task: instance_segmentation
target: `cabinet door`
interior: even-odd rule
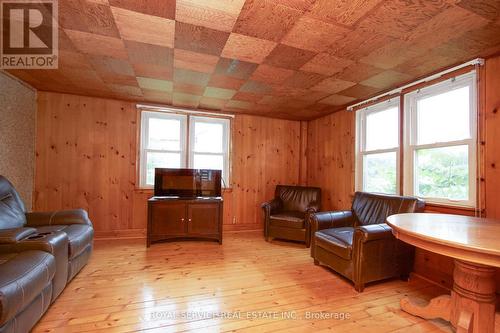
[[[219,217],[220,211],[218,204],[206,203],[202,203],[198,204],[189,204],[187,208],[188,226],[188,234],[193,235],[213,235],[219,233]]]
[[[186,226],[187,222],[185,218],[186,212],[186,204],[184,203],[168,202],[170,203],[159,203],[152,206],[152,235],[182,235],[186,234]]]

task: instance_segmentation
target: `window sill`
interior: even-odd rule
[[[477,210],[475,208],[469,207],[464,207],[432,203],[426,203],[425,208],[425,212],[433,213],[452,214],[470,216],[475,216]]]

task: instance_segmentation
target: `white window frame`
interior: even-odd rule
[[[400,151],[401,147],[400,136],[400,99],[399,96],[370,106],[357,111],[356,114],[356,147],[355,164],[356,168],[355,175],[355,187],[357,191],[363,191],[364,183],[364,157],[368,155],[395,152],[396,154],[396,192],[393,194],[400,194]],[[368,114],[384,111],[394,107],[396,107],[398,111],[397,113],[398,117],[397,121],[398,125],[398,143],[397,147],[382,149],[371,150],[369,151],[365,149],[366,145],[366,119]]]
[[[221,118],[201,116],[189,116],[189,157],[188,159],[190,168],[193,168],[194,164],[194,157],[196,154],[203,155],[223,156],[223,168],[222,173],[223,187],[227,187],[227,184],[229,184],[229,146],[230,124],[230,120],[225,118]],[[195,152],[195,132],[194,128],[196,123],[222,124],[223,128],[223,149],[221,153],[201,152]]]
[[[449,206],[466,207],[476,207],[477,185],[477,94],[476,73],[473,71],[457,77],[453,79],[444,81],[409,93],[404,96],[405,114],[404,157],[405,164],[404,177],[405,181],[404,188],[404,194],[409,195],[416,195],[415,186],[416,182],[415,163],[415,156],[418,149],[437,148],[468,145],[469,171],[469,200],[452,200],[444,198],[423,197],[428,203],[441,204]],[[437,95],[453,90],[469,86],[470,92],[470,129],[471,137],[468,139],[417,145],[417,111],[416,106],[419,99],[425,98]]]
[[[187,116],[183,115],[163,112],[149,111],[141,111],[141,129],[140,144],[141,148],[140,153],[140,188],[152,188],[155,186],[147,183],[147,152],[168,153],[180,153],[181,168],[186,168],[186,148],[187,144],[186,141],[187,133],[186,135],[187,127]],[[149,121],[151,118],[160,119],[179,120],[181,125],[180,132],[180,150],[151,149],[147,146],[149,142]]]
[[[224,148],[222,153],[209,153],[199,152],[199,154],[214,155],[222,155],[224,159],[224,163],[222,172],[223,188],[229,188],[230,180],[230,149],[231,127],[230,118],[220,117],[214,117],[197,114],[193,115],[186,113],[162,111],[153,111],[145,109],[139,109],[141,126],[139,137],[140,141],[139,164],[139,188],[144,189],[149,189],[155,186],[147,183],[147,152],[172,153],[180,153],[181,164],[180,168],[192,167],[194,159],[194,124],[196,122],[219,123],[223,124],[223,140]],[[173,150],[151,149],[147,146],[149,142],[149,120],[153,118],[181,120],[180,142],[181,150]]]

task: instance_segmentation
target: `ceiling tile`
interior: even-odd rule
[[[163,92],[163,91],[144,89],[145,88],[141,89],[144,97],[148,101],[152,102],[161,103],[172,104],[172,93],[168,92]]]
[[[356,29],[337,40],[330,46],[328,52],[338,57],[347,59],[358,60],[372,52],[374,50],[378,49],[395,40],[394,38],[386,35],[363,28],[356,28]]]
[[[177,21],[227,32],[231,32],[240,12],[244,2],[244,0],[219,0],[215,1],[197,0],[178,0],[176,7],[176,19]]]
[[[147,14],[161,17],[174,20],[175,18],[175,10],[176,0],[144,0],[140,1],[134,0],[109,0],[109,4],[112,6],[118,7]]]
[[[257,93],[261,93],[263,94],[271,91],[271,87],[263,83],[256,81],[248,80],[240,87],[240,91],[244,92]]]
[[[279,42],[282,38],[290,29],[298,18],[302,15],[302,11],[276,3],[274,0],[247,0],[237,20],[233,30],[234,32],[262,39]]]
[[[301,88],[309,88],[315,85],[319,82],[326,78],[326,76],[321,74],[305,72],[301,71],[296,71],[292,76],[285,80],[283,84],[290,87]]]
[[[352,97],[359,99],[370,97],[381,90],[378,89],[373,87],[367,86],[360,84],[356,84],[356,85],[349,88],[338,93],[341,95]]]
[[[497,20],[500,16],[500,1],[482,0],[462,0],[458,2],[458,6],[473,12],[484,17],[489,20]]]
[[[415,57],[422,55],[426,53],[426,49],[416,49],[412,43],[398,40],[387,44],[380,48],[375,50],[366,56],[360,59],[361,62],[378,67],[384,69],[390,69]]]
[[[203,96],[221,99],[230,99],[235,95],[237,91],[235,90],[207,86],[205,89]]]
[[[161,66],[149,64],[133,64],[133,68],[136,75],[139,76],[148,77],[157,79],[168,80],[172,80],[173,76],[173,66]]]
[[[174,66],[177,68],[187,69],[207,73],[213,73],[220,57],[207,54],[200,53],[179,49],[174,49]]]
[[[321,81],[312,87],[311,86],[311,90],[323,92],[327,92],[331,94],[339,92],[344,90],[355,85],[356,85],[356,83],[335,78],[328,78]]]
[[[315,52],[323,52],[329,49],[330,45],[337,40],[343,37],[350,30],[342,27],[312,18],[307,16],[302,16],[297,22],[287,35],[282,39],[282,43],[290,46]]]
[[[139,87],[150,90],[162,91],[167,92],[172,92],[173,90],[173,85],[171,81],[155,79],[154,78],[142,77],[137,77],[137,81],[139,85]]]
[[[173,85],[173,92],[179,93],[183,93],[195,95],[199,95],[199,96],[203,95],[206,86],[202,86],[194,84],[175,82]]]
[[[174,82],[182,83],[193,84],[201,86],[205,86],[207,85],[209,80],[210,80],[210,75],[209,75],[205,73],[182,69],[175,68],[174,71]]]
[[[359,82],[364,80],[383,71],[384,70],[367,64],[361,63],[354,63],[347,67],[341,72],[335,75],[335,77],[348,81]]]
[[[387,70],[360,82],[361,84],[381,89],[385,89],[405,83],[413,77],[410,75],[406,74],[392,70]]]
[[[244,35],[233,33],[232,32],[222,52],[222,56],[228,58],[232,58],[244,61],[260,64],[266,58],[276,45],[276,43],[269,41]]]
[[[215,73],[221,75],[228,76],[240,79],[246,79],[250,77],[257,67],[259,65],[252,63],[243,61],[235,59],[224,58],[220,58],[220,59],[216,67]]]
[[[129,61],[134,64],[149,64],[157,66],[172,66],[173,60],[173,49],[167,47],[156,45],[137,42],[131,41],[125,41],[125,43],[128,54]]]
[[[238,91],[232,98],[234,100],[238,100],[252,102],[258,102],[262,97],[262,95],[260,94],[255,93],[245,92]]]
[[[326,52],[318,54],[308,62],[300,68],[303,71],[316,73],[326,75],[332,75],[336,73],[340,72],[346,67],[354,63],[352,60],[345,59],[337,57]]]
[[[174,106],[193,108],[197,109],[196,108],[198,107],[201,96],[197,95],[190,94],[177,92],[172,93],[173,100],[172,102]]]
[[[199,102],[199,106],[200,108],[216,110],[220,110],[224,107],[227,100],[209,97],[202,97]]]
[[[264,82],[270,84],[280,84],[284,82],[288,78],[294,74],[293,70],[276,67],[270,65],[262,64],[257,67],[257,68],[253,73],[251,77],[252,80]]]
[[[332,23],[337,23],[352,26],[361,18],[377,6],[383,0],[336,0],[332,6],[332,0],[318,0],[311,8],[308,15],[321,20]]]
[[[212,86],[229,89],[238,89],[244,84],[245,80],[229,76],[214,74],[216,75],[212,75],[208,84]]]
[[[123,75],[134,76],[134,71],[132,67],[128,61],[122,59],[118,59],[104,56],[89,56],[88,58],[94,69],[99,72],[106,72],[119,74]]]
[[[127,59],[127,53],[122,40],[117,38],[83,32],[72,30],[65,30],[65,32],[78,50],[84,53],[88,54],[109,56],[114,58]]]
[[[198,26],[177,21],[175,29],[175,48],[183,49],[195,52],[204,53],[215,55],[220,55],[229,37],[229,33],[207,28],[202,26]]]
[[[175,21],[156,16],[143,14],[141,13],[114,7],[112,7],[112,11],[122,38],[128,40],[136,41],[149,44],[153,44],[173,48],[174,44]]]
[[[335,94],[321,100],[320,99],[320,103],[337,106],[345,105],[356,100],[355,98],[348,96],[346,96]]]
[[[425,0],[416,0],[412,1],[402,0],[386,0],[380,6],[364,19],[360,21],[359,26],[373,31],[397,38],[401,38],[406,34],[411,32],[414,28],[428,20],[442,11],[450,7],[446,0],[435,0],[431,1]]]
[[[298,69],[301,67],[316,55],[317,53],[305,50],[282,44],[278,44],[269,55],[265,60],[264,63],[278,67],[292,69]]]
[[[118,31],[112,14],[108,5],[104,5],[89,1],[81,0],[65,0],[59,2],[59,23],[62,28],[66,29],[75,30],[112,37],[119,38],[120,36]]]

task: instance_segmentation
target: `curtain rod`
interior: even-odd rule
[[[467,62],[445,70],[427,77],[397,88],[382,94],[363,101],[349,106],[347,107],[347,111],[353,111],[357,107],[377,100],[383,97],[390,96],[390,95],[399,94],[404,90],[419,84],[431,81],[441,77],[447,74],[469,66],[480,65],[484,65],[484,59],[480,58],[475,59]]]
[[[204,115],[208,115],[233,118],[236,117],[232,114],[228,114],[211,112],[200,110],[191,110],[173,107],[168,107],[151,105],[141,104],[136,104],[137,108],[153,110],[167,112],[178,112],[191,114]]]

